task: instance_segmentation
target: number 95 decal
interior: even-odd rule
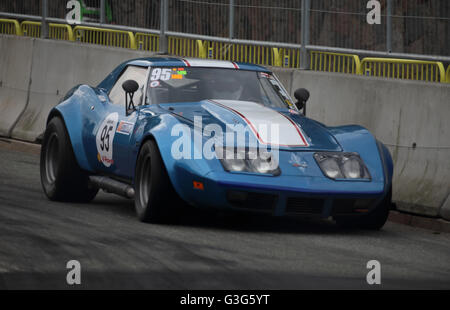
[[[97,156],[99,161],[103,163],[106,167],[110,167],[113,163],[113,142],[115,134],[118,121],[118,113],[110,113],[104,120],[100,126],[97,132],[96,137],[96,145],[98,153]]]

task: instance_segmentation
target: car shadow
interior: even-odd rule
[[[383,233],[381,231],[372,231],[356,229],[346,229],[339,226],[330,218],[328,219],[297,217],[277,217],[266,214],[245,212],[229,211],[225,211],[203,208],[198,208],[183,204],[179,213],[165,223],[157,224],[185,227],[192,227],[204,229],[222,230],[248,232],[298,233],[305,234],[329,234],[352,235],[371,235]],[[96,205],[96,209],[132,218],[138,221],[135,212],[133,200],[127,199],[114,195],[102,193],[90,204]]]

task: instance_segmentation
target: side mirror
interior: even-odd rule
[[[306,107],[306,103],[310,96],[310,95],[309,91],[303,88],[299,88],[294,92],[294,96],[297,100],[296,105],[298,109],[304,109],[304,115],[305,113]]]
[[[134,94],[139,88],[139,84],[134,80],[125,80],[127,81],[123,82],[122,87],[124,89],[125,93],[125,111],[127,116],[133,112],[134,110],[135,112],[135,106],[133,102],[133,98]]]

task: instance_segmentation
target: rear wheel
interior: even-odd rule
[[[69,137],[63,121],[58,117],[54,117],[48,124],[44,136],[41,149],[40,166],[41,183],[46,196],[51,200],[59,201],[82,202],[89,202],[94,198],[98,191],[96,187],[91,187],[89,183],[88,174],[79,167],[75,157]]]
[[[391,189],[384,199],[377,205],[375,209],[370,212],[370,213],[359,216],[345,217],[336,217],[335,220],[338,225],[344,228],[356,228],[372,230],[378,230],[382,228],[387,220],[389,214],[391,203],[392,194]]]
[[[177,204],[179,203],[177,194],[173,188],[170,181],[158,148],[156,144],[153,140],[148,140],[143,145],[138,156],[135,174],[135,206],[138,217],[141,221],[154,223],[165,222],[175,219],[178,211]]]

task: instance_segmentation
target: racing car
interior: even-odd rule
[[[137,215],[141,221],[157,223],[169,221],[178,215],[182,205],[216,209],[263,213],[275,216],[302,216],[334,219],[340,226],[367,229],[379,229],[385,224],[391,207],[393,164],[389,150],[366,129],[357,125],[330,127],[306,117],[304,110],[310,93],[301,87],[294,92],[295,102],[276,76],[267,68],[253,64],[203,59],[192,59],[164,56],[129,60],[119,65],[96,86],[80,85],[73,87],[49,113],[42,142],[40,168],[42,188],[49,200],[87,202],[93,200],[99,189],[133,199]]]

